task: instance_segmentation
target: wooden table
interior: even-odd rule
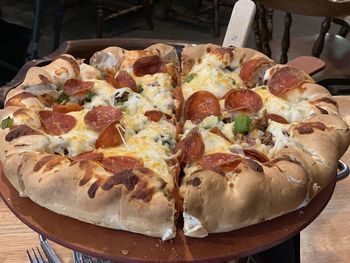
[[[324,263],[328,262],[347,263],[350,256],[350,202],[347,201],[350,194],[350,179],[346,178],[345,180],[338,182],[333,196],[328,205],[318,218],[314,222],[301,232],[301,256],[302,262],[315,262]],[[8,209],[0,199],[0,262],[5,263],[15,263],[28,262],[25,250],[39,245],[38,235],[18,220]],[[350,97],[338,96],[337,100],[344,118],[350,123],[350,107],[345,105],[350,103]],[[71,251],[58,245],[51,243],[62,261],[63,262],[72,262]],[[350,149],[341,159],[350,164]]]

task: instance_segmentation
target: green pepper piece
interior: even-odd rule
[[[7,118],[2,120],[1,123],[1,127],[2,129],[11,128],[13,125],[13,119],[8,116]]]
[[[196,73],[192,73],[190,74],[186,77],[185,83],[186,82],[188,83],[191,82],[194,78],[195,77],[198,75]]]
[[[142,93],[144,89],[143,89],[142,85],[138,85],[137,87],[138,93]]]
[[[234,127],[234,131],[236,134],[239,133],[244,134],[250,131],[250,125],[252,121],[251,117],[250,117],[247,115],[240,115],[235,118]]]
[[[96,95],[95,94],[89,91],[87,95],[86,96],[85,101],[87,102],[91,102],[92,98]]]
[[[69,96],[66,94],[62,92],[59,96],[57,100],[57,103],[62,104],[64,104],[68,102],[69,100]]]

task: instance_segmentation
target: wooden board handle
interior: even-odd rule
[[[325,68],[326,66],[325,62],[318,58],[311,56],[299,56],[289,61],[288,64],[289,65],[293,66],[302,70],[308,74],[311,75],[313,75],[319,72]]]

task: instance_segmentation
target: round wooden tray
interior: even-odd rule
[[[307,207],[266,222],[227,233],[211,234],[207,237],[202,239],[185,237],[181,226],[178,227],[176,239],[163,242],[159,239],[123,231],[118,231],[96,226],[57,214],[38,205],[27,198],[21,198],[15,189],[3,174],[0,166],[0,193],[5,203],[14,214],[24,223],[37,232],[44,235],[49,239],[63,246],[98,258],[126,262],[142,262],[161,261],[184,262],[193,261],[218,262],[254,254],[274,246],[290,238],[302,230],[316,218],[327,204],[333,193],[336,181],[335,177],[312,201]]]

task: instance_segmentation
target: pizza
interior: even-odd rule
[[[176,48],[163,44],[155,44],[143,50],[128,50],[118,47],[110,47],[95,53],[90,59],[89,64],[68,54],[61,55],[48,65],[30,68],[21,84],[8,92],[4,109],[0,110],[0,158],[4,174],[21,196],[29,198],[38,204],[57,213],[99,226],[138,233],[167,240],[175,237],[177,222],[183,221],[184,235],[194,237],[204,237],[211,233],[226,232],[268,220],[306,206],[335,176],[338,161],[350,144],[350,130],[339,114],[337,103],[326,89],[318,85],[301,70],[287,65],[279,65],[257,51],[244,48],[224,48],[211,44],[184,47],[179,57]]]

